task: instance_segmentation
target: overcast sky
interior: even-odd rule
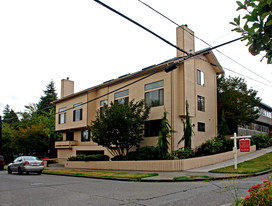
[[[58,94],[60,94],[60,85],[61,79],[69,78],[75,82],[75,92],[80,91],[125,74],[135,72],[145,67],[162,62],[176,56],[176,49],[92,0],[0,0],[0,116],[7,103],[15,112],[24,111],[24,106],[30,103],[38,103],[39,99],[49,82],[53,79]],[[204,40],[214,46],[239,37],[239,33],[231,32],[233,26],[229,24],[238,14],[235,0],[226,0],[222,1],[214,0],[201,1],[197,0],[142,0],[180,25],[185,24],[194,31],[196,36]],[[214,52],[222,67],[240,73],[261,83],[252,80],[245,77],[248,86],[256,90],[264,103],[272,106],[272,65],[267,65],[265,59],[260,63],[262,56],[252,56],[245,46],[245,42],[239,41],[219,48],[227,57],[216,51]],[[174,44],[176,43],[176,26],[136,0],[103,0],[104,3],[133,19]],[[202,42],[196,39],[196,51],[208,47]],[[225,70],[227,75],[240,76],[232,72]],[[250,70],[258,74],[253,74]]]

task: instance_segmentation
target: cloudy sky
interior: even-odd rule
[[[0,115],[7,104],[17,112],[24,111],[24,106],[30,103],[37,103],[48,83],[53,80],[59,95],[61,79],[69,78],[75,81],[75,92],[77,92],[125,74],[135,72],[145,67],[162,62],[176,56],[176,49],[92,0],[11,0],[7,1],[1,0],[0,6]],[[233,26],[229,24],[238,14],[235,0],[226,0],[222,1],[212,0],[201,1],[197,0],[142,0],[180,25],[186,24],[194,31],[196,36],[204,40],[214,46],[239,37],[239,34],[232,32]],[[241,76],[235,73],[242,74],[249,86],[256,90],[264,103],[272,106],[272,65],[267,65],[266,60],[260,61],[262,56],[254,57],[248,52],[244,42],[239,41],[220,48],[221,53],[214,51],[221,65],[225,69],[227,75]],[[137,0],[103,0],[104,3],[133,19],[174,44],[176,43],[175,29],[176,25],[165,19]],[[196,51],[208,47],[202,41],[196,40]]]

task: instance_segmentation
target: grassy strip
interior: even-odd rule
[[[184,179],[200,179],[205,178],[203,179],[208,179],[211,177],[207,176],[179,176],[181,177],[176,177],[172,178],[175,180]]]
[[[243,162],[238,164],[237,166],[237,170],[234,169],[234,165],[226,167],[213,170],[212,170],[208,172],[219,173],[226,173],[245,174],[249,174],[256,173],[268,170],[272,168],[272,153],[268,153],[266,154],[261,156],[254,159]]]
[[[119,178],[136,179],[140,179],[153,176],[158,176],[158,173],[133,173],[117,172],[113,172],[95,171],[78,170],[60,169],[46,169],[43,171],[47,173],[58,174],[63,174],[78,175],[87,176],[102,177]]]

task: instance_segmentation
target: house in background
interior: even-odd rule
[[[268,136],[272,136],[272,107],[269,106],[263,103],[262,102],[259,106],[260,112],[260,117],[252,123],[249,125],[244,126],[246,127],[239,127],[238,130],[238,135],[251,135],[253,136],[257,134],[263,134]]]
[[[183,135],[183,125],[180,119],[185,118],[185,102],[188,101],[189,105],[189,112],[192,123],[194,134],[192,138],[192,148],[195,148],[205,141],[217,135],[217,75],[224,73],[212,51],[207,51],[202,54],[183,62],[179,62],[176,69],[167,73],[163,70],[168,66],[177,62],[180,58],[186,55],[178,50],[176,57],[159,64],[148,67],[132,74],[128,74],[76,93],[74,93],[74,82],[68,79],[62,80],[61,89],[61,98],[53,102],[56,107],[56,131],[63,133],[63,140],[55,143],[55,148],[57,149],[59,162],[63,162],[69,157],[78,154],[93,154],[102,153],[111,156],[109,152],[103,147],[98,145],[91,140],[88,127],[95,118],[99,110],[103,110],[104,105],[114,101],[122,103],[133,100],[138,101],[144,99],[147,105],[151,107],[149,119],[146,123],[145,133],[145,137],[140,146],[156,146],[159,132],[161,125],[161,120],[164,110],[168,112],[168,119],[172,127],[176,131],[169,142],[171,151],[183,146],[182,144],[176,145]],[[177,46],[182,49],[194,53],[194,39],[193,32],[185,26],[176,28],[177,36]],[[120,90],[116,90],[121,87],[125,87]],[[190,34],[184,30],[190,31]],[[129,84],[135,81],[137,83]]]

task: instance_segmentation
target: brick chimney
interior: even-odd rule
[[[62,79],[61,82],[61,98],[63,98],[74,93],[74,81],[69,80],[69,77],[66,78],[68,79]]]

